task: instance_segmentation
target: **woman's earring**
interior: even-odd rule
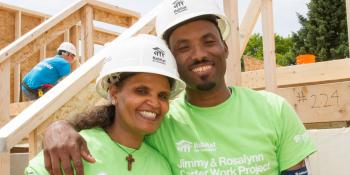
[[[114,99],[109,93],[107,97],[108,101],[110,101],[112,105],[115,105],[116,103],[115,99]]]

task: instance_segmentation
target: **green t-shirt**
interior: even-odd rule
[[[237,87],[233,87],[231,97],[221,104],[213,107],[203,108],[191,105],[187,102],[183,96],[175,100],[172,104],[171,109],[158,131],[154,134],[146,138],[146,142],[157,149],[162,154],[167,158],[172,168],[173,174],[180,175],[219,175],[223,174],[232,175],[277,175],[282,171],[287,169],[298,163],[315,151],[315,147],[307,134],[303,125],[292,108],[283,98],[268,92],[258,92],[245,88]]]
[[[132,164],[132,170],[130,171],[127,170],[127,163],[126,158],[127,154],[120,148],[116,144],[108,135],[103,129],[99,128],[91,128],[93,129],[84,130],[80,132],[86,141],[91,154],[96,160],[96,162],[92,164],[85,161],[83,162],[85,175],[141,175],[139,174],[148,175],[171,175],[171,170],[169,165],[165,159],[156,151],[145,143],[143,143],[139,150],[132,153],[132,155],[135,161]],[[50,174],[45,170],[44,163],[43,154],[42,152],[29,162],[29,166],[26,168],[25,173],[27,175],[46,175]],[[135,149],[124,147],[123,148],[129,152],[131,152]]]

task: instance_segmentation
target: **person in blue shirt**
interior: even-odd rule
[[[40,97],[61,80],[66,76],[70,74],[71,70],[71,64],[74,62],[76,54],[76,49],[74,45],[68,42],[63,42],[57,50],[57,55],[53,57],[45,59],[36,65],[30,72],[25,75],[21,84],[21,87],[24,98],[25,101],[38,99]]]

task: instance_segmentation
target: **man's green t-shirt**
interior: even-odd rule
[[[168,114],[158,131],[146,139],[147,143],[154,147],[167,158],[172,168],[173,174],[180,175],[262,175],[278,175],[282,171],[294,166],[315,151],[315,147],[306,132],[305,128],[292,108],[283,98],[268,92],[258,92],[246,88],[236,87],[231,88],[232,94],[229,99],[219,105],[212,107],[203,108],[191,105],[186,101],[184,96],[175,100],[172,105]]]
[[[96,160],[96,162],[92,164],[85,161],[83,162],[84,170],[85,175],[156,175],[171,175],[171,170],[169,165],[165,159],[156,151],[148,145],[144,143],[142,145],[139,149],[134,152],[133,153],[134,149],[123,147],[127,152],[133,152],[132,155],[135,161],[132,163],[132,167],[131,171],[126,170],[128,165],[126,159],[127,154],[114,142],[102,128],[91,128],[93,129],[84,130],[80,132],[86,141],[90,152]],[[43,154],[42,152],[29,162],[29,166],[26,168],[25,173],[27,175],[46,175],[50,174],[45,170],[44,163]]]

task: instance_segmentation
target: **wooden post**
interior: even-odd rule
[[[69,32],[70,32],[68,28],[64,33],[64,42],[69,42],[70,40],[70,36]]]
[[[10,106],[10,65],[10,59],[7,59],[7,60],[1,63],[0,64],[0,107],[0,125],[2,125],[6,123],[6,122],[10,120],[10,114],[9,110]]]
[[[38,144],[38,140],[37,129],[34,129],[29,135],[28,139],[29,147],[29,160],[35,157],[35,156],[39,151],[40,150],[38,146],[39,146]]]
[[[72,27],[71,28],[69,32],[70,37],[69,38],[71,43],[76,47],[77,51],[77,55],[78,57],[80,52],[78,51],[80,50],[79,47],[80,49],[79,44],[79,29],[78,25],[76,25]]]
[[[82,23],[80,34],[81,32],[81,37],[82,46],[81,44],[82,53],[80,62],[82,63],[86,62],[84,61],[92,56],[93,56],[94,49],[93,36],[93,9],[90,5],[86,5],[81,12],[81,25]]]
[[[348,36],[349,52],[350,50],[350,0],[346,0],[346,7],[347,21]],[[348,56],[350,57],[349,54]]]
[[[10,175],[10,152],[5,152],[7,153],[0,153],[0,174],[3,175]]]
[[[276,60],[275,49],[274,32],[273,27],[274,29],[273,18],[272,0],[262,0],[262,22],[263,40],[263,44],[264,64],[265,80],[266,86],[266,90],[273,92],[277,92],[276,71]]]
[[[249,41],[251,35],[254,29],[256,23],[261,11],[261,0],[251,0],[248,9],[247,9],[242,21],[239,29],[240,35],[240,56],[243,56],[244,51]]]
[[[43,45],[42,46],[40,49],[40,60],[42,60],[46,58],[46,43]],[[42,24],[45,20],[45,18],[42,18]]]
[[[20,100],[20,96],[21,88],[20,84],[21,80],[21,68],[20,64],[16,64],[15,62],[13,69],[14,69],[14,82],[13,86],[14,92],[14,99],[13,97],[14,102],[19,102]],[[21,25],[22,21],[21,17],[22,15],[21,11],[17,11],[15,15],[15,38],[18,39],[21,35]]]
[[[241,61],[240,50],[239,29],[238,7],[237,0],[224,0],[225,13],[230,21],[232,29],[231,31],[231,35],[229,37],[226,41],[227,45],[228,45],[229,55],[227,61],[226,75],[225,77],[227,85],[241,85]]]

